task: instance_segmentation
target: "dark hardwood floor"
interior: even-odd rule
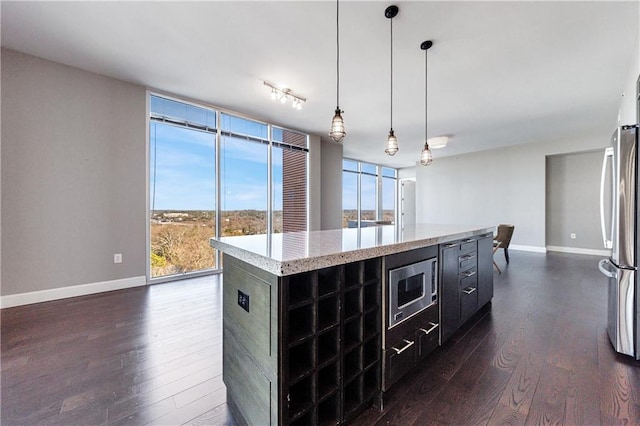
[[[356,425],[389,424],[405,425],[442,424],[579,424],[583,425],[640,424],[640,363],[614,352],[606,337],[606,282],[597,269],[598,257],[553,253],[548,255],[511,251],[511,263],[495,276],[495,294],[492,305],[482,311],[407,377],[400,381],[387,395],[384,412],[371,407],[355,421]],[[221,280],[215,276],[0,310],[1,330],[1,421],[3,425],[61,424],[68,425],[121,424],[132,425],[235,424],[228,411],[221,374]],[[495,256],[501,268],[505,264],[500,252]]]

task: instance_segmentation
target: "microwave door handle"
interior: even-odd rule
[[[600,188],[600,209],[601,229],[603,241],[604,248],[612,248],[612,241],[607,239],[607,233],[605,219],[605,185],[606,177],[608,166],[609,159],[613,160],[613,148],[610,147],[605,149],[602,166]],[[615,187],[615,183],[612,175],[612,191],[613,191]],[[614,193],[615,192],[611,192],[613,197]],[[613,213],[611,219],[613,221]]]

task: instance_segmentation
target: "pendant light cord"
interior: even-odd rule
[[[427,110],[428,104],[428,77],[427,79],[428,71],[428,56],[427,49],[425,49],[425,144],[427,144],[428,136],[428,132],[427,134],[428,128],[428,120],[427,122],[428,116],[428,108]]]
[[[390,128],[393,129],[393,17],[390,20],[390,42],[391,46],[390,51],[390,75],[391,79],[390,86]]]
[[[336,88],[337,108],[339,111],[339,0],[337,0],[336,3],[336,46],[337,57],[336,62],[337,77],[336,80],[337,81]]]

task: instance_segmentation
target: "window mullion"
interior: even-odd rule
[[[268,125],[267,131],[269,140],[267,154],[267,183],[268,181],[267,190],[267,235],[271,235],[273,232],[273,163],[272,159],[273,153],[272,154],[273,145],[272,130],[272,126]]]

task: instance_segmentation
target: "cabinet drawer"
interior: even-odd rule
[[[412,369],[416,362],[416,353],[415,334],[414,332],[390,348],[384,351],[384,364],[383,368],[384,374],[383,391],[387,390],[410,370]]]
[[[459,288],[473,287],[477,287],[477,273],[476,269],[473,269],[460,274],[459,279]]]
[[[459,270],[460,272],[464,272],[470,269],[475,268],[477,264],[477,259],[476,254],[477,253],[474,252],[459,256]]]
[[[439,342],[439,324],[436,322],[428,322],[423,329],[422,327],[416,331],[416,339],[417,349],[416,356],[418,361],[422,360],[438,346]]]
[[[478,301],[477,297],[478,295],[476,286],[470,286],[464,287],[460,290],[460,322],[463,323],[475,313],[477,309],[477,305]]]
[[[475,252],[477,244],[475,239],[467,239],[462,241],[461,240],[460,249],[460,255],[466,254],[468,253]]]

